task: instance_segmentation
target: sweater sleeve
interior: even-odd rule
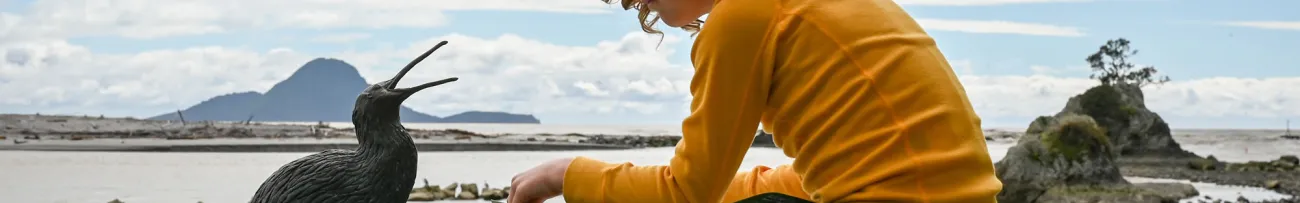
[[[691,113],[682,123],[683,137],[676,147],[675,154],[667,166],[635,166],[629,163],[608,163],[584,157],[575,158],[564,175],[563,192],[566,202],[718,202],[723,198],[753,140],[768,97],[772,68],[768,35],[774,7],[765,4],[753,5],[740,1],[722,1],[716,5],[694,45],[692,59],[696,70],[690,86],[692,96]]]
[[[758,166],[747,172],[743,172],[736,174],[721,202],[736,202],[759,194],[773,192],[785,194],[808,200],[812,200],[809,194],[803,190],[802,180],[797,173],[794,172],[790,165],[780,165],[775,168],[771,168],[766,166]]]

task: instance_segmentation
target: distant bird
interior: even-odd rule
[[[255,193],[250,203],[405,203],[414,184],[417,167],[417,149],[412,139],[400,121],[399,110],[403,101],[420,90],[458,80],[454,77],[432,82],[409,88],[397,88],[398,81],[413,67],[448,42],[444,40],[412,61],[392,79],[369,86],[357,98],[351,115],[359,144],[359,148],[355,150],[331,149],[295,160],[281,167],[268,178]]]

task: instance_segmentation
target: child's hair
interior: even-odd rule
[[[644,4],[645,0],[601,0],[604,2],[610,4],[614,4],[614,1],[620,1],[622,7],[626,10],[630,10],[634,9],[638,10],[638,17],[642,30],[647,33],[654,34],[658,34],[662,36],[663,32],[654,28],[654,25],[659,21],[660,17],[656,14],[651,18],[652,12],[649,7]],[[684,31],[691,32],[693,36],[698,32],[702,25],[703,21],[698,19],[693,22],[681,27]]]

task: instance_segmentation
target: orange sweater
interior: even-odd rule
[[[696,70],[691,86],[691,114],[683,122],[683,138],[668,166],[634,166],[628,163],[614,164],[583,157],[576,158],[565,173],[563,191],[566,202],[733,202],[762,192],[781,192],[820,202],[934,202],[991,203],[1001,188],[983,138],[979,120],[965,94],[963,87],[934,42],[904,10],[890,0],[718,0],[695,42],[692,57]],[[760,121],[786,155],[794,158],[793,164],[773,168],[761,167],[736,174]]]

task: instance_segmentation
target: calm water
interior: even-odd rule
[[[207,203],[246,202],[262,181],[281,165],[310,153],[115,153],[89,152],[22,152],[6,151],[0,154],[0,198],[7,202],[94,203],[119,198],[128,203],[165,203],[203,201]],[[428,179],[430,183],[442,185],[458,181],[470,181],[478,183],[501,184],[492,187],[506,186],[513,175],[545,161],[557,158],[581,155],[609,161],[627,161],[637,164],[667,164],[672,152],[671,147],[638,150],[550,152],[437,152],[421,153],[418,176]],[[743,168],[751,168],[756,165],[777,165],[791,162],[780,151],[773,149],[755,149],[748,153]]]
[[[246,202],[257,187],[269,174],[285,163],[311,153],[171,153],[37,152],[3,151],[0,155],[0,198],[1,202],[46,203],[92,203],[105,202],[117,198],[129,203],[177,203],[203,201],[207,203]],[[421,152],[418,176],[429,180],[431,184],[445,185],[456,181],[497,184],[492,187],[505,186],[514,174],[551,159],[581,155],[614,162],[625,161],[640,165],[649,164],[666,164],[673,153],[673,148],[656,148],[652,149],[605,151],[535,152]],[[1294,141],[1258,140],[1226,140],[1212,135],[1176,136],[1184,147],[1199,153],[1212,153],[1219,157],[1233,160],[1272,159],[1282,152],[1291,152],[1298,144]],[[413,125],[407,127],[432,129],[457,128],[486,133],[553,133],[672,134],[681,130],[671,126],[613,126],[494,125],[490,124]],[[1278,198],[1284,196],[1257,188],[1231,187],[1197,183],[1197,188],[1203,193],[1222,198],[1235,198],[1239,194],[1252,198]],[[750,149],[740,170],[745,170],[758,165],[774,166],[791,162],[778,149]],[[1012,143],[992,142],[989,147],[992,160],[1000,160]],[[1168,180],[1132,179],[1136,182],[1177,181]],[[548,202],[563,202],[557,198]],[[334,127],[347,127],[335,123]]]

